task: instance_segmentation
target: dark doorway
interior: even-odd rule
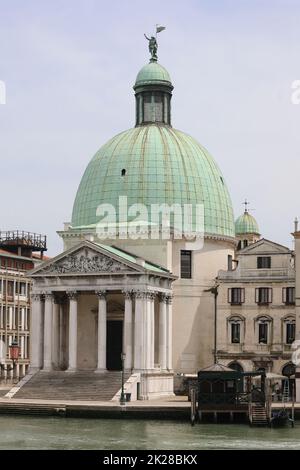
[[[123,321],[108,321],[107,324],[107,370],[121,370],[122,368],[121,358],[122,346],[122,329]]]

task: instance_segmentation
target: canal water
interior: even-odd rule
[[[76,449],[85,450],[92,449],[105,450],[146,449],[150,450],[161,449],[192,449],[196,450],[215,449],[300,449],[300,422],[293,428],[289,427],[277,429],[261,428],[251,428],[247,425],[203,424],[191,427],[189,423],[172,421],[79,419],[66,418],[24,417],[0,416],[0,449]]]

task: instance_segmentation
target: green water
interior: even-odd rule
[[[251,428],[247,425],[204,424],[191,427],[189,423],[172,421],[112,420],[103,420],[60,418],[12,417],[0,416],[0,449],[104,449],[123,449],[195,449],[199,450],[206,449],[300,449],[300,421],[294,429],[289,427],[278,429]]]

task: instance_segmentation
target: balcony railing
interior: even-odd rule
[[[17,231],[0,231],[0,245],[4,246],[7,245],[17,245],[26,246],[37,249],[45,251],[47,250],[47,238],[45,235],[24,231],[15,230]]]

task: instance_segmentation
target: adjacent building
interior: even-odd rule
[[[246,212],[236,220],[236,228],[238,247],[235,259],[230,260],[227,271],[220,271],[218,277],[219,289],[217,327],[217,356],[221,363],[239,370],[250,371],[259,369],[289,376],[294,374],[294,367],[291,361],[291,346],[295,339],[296,327],[295,302],[295,271],[294,252],[288,248],[272,241],[260,237],[257,223],[253,216]]]
[[[31,280],[27,275],[28,271],[32,269],[43,260],[43,254],[46,249],[46,237],[33,233],[21,231],[0,231],[0,345],[1,379],[5,379],[14,377],[21,377],[26,374],[30,360],[29,354],[30,348],[30,320],[31,302],[30,298],[31,286]],[[9,355],[9,345],[16,339],[20,347],[20,356],[18,362],[14,371],[10,370],[11,362]]]

